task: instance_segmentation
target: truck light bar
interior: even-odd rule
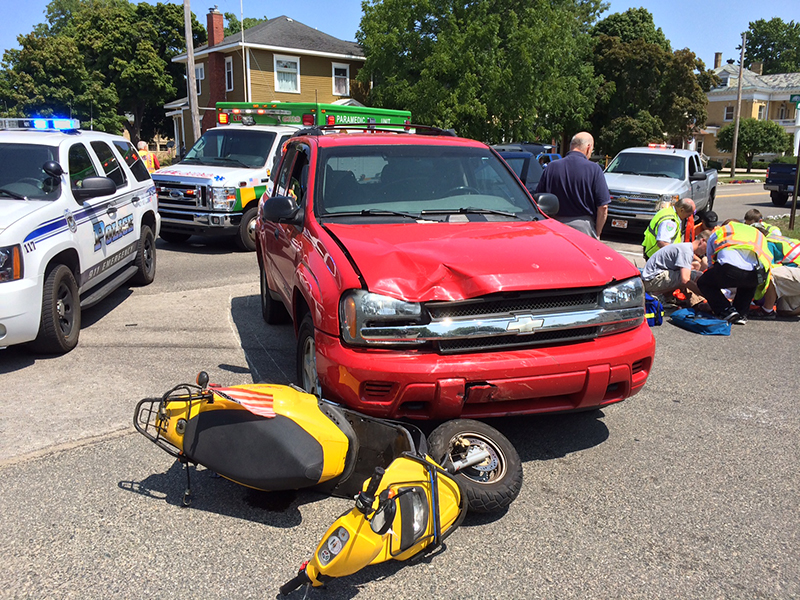
[[[665,143],[659,144],[653,143],[649,143],[647,148],[656,149],[674,149],[674,145],[668,145]]]
[[[4,119],[0,119],[0,129],[12,130],[13,129],[29,129],[58,131],[75,130],[80,129],[80,121],[77,119],[53,118],[8,118]]]

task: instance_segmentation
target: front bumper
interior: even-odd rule
[[[441,355],[433,352],[366,349],[343,346],[339,338],[316,331],[317,368],[322,387],[329,398],[371,415],[392,418],[447,419],[459,417],[482,418],[515,415],[587,410],[618,402],[635,394],[644,386],[653,364],[655,342],[649,327],[644,323],[635,330],[582,342],[529,349],[449,355]]]
[[[161,217],[161,231],[199,235],[232,235],[237,232],[242,218],[242,212],[225,213],[219,212],[206,212],[177,210],[159,207],[159,213]]]
[[[38,334],[41,318],[42,296],[41,283],[34,279],[23,279],[16,281],[5,282],[0,284],[0,348],[34,340]]]

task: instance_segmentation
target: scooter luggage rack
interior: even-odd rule
[[[204,391],[198,386],[190,384],[181,384],[168,391],[160,398],[147,398],[140,401],[137,405],[134,416],[134,428],[162,449],[182,462],[186,462],[186,458],[180,450],[161,436],[162,430],[158,425],[158,421],[166,422],[166,417],[163,410],[171,400],[189,402],[189,413],[191,413],[191,405],[195,402],[213,400],[213,395]]]

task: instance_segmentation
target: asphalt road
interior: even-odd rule
[[[151,287],[119,289],[112,298],[85,312],[80,345],[67,356],[42,359],[15,348],[0,351],[0,380],[6,401],[0,413],[0,556],[0,598],[271,598],[311,552],[329,525],[350,503],[306,492],[259,494],[200,471],[193,475],[194,506],[180,508],[186,477],[172,459],[132,430],[133,405],[207,369],[213,382],[231,384],[255,381],[290,382],[295,368],[292,326],[267,326],[261,321],[255,256],[235,252],[221,239],[207,245],[168,246],[158,241],[158,275]],[[727,337],[705,337],[687,333],[667,323],[653,330],[657,340],[656,365],[644,390],[629,400],[594,413],[492,420],[512,441],[522,456],[525,480],[522,494],[506,513],[489,518],[472,515],[437,554],[411,564],[382,564],[308,594],[312,598],[340,599],[359,598],[794,598],[800,596],[800,425],[795,358],[800,339],[798,322],[750,322]],[[739,217],[752,205],[766,214],[778,214],[757,186],[727,186],[720,190],[716,208],[722,218]],[[634,257],[636,239],[609,242]]]

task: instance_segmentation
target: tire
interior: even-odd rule
[[[257,206],[244,211],[236,238],[236,245],[240,250],[250,252],[255,251],[256,247],[255,229],[257,214]]]
[[[773,205],[779,207],[784,207],[788,200],[788,194],[779,192],[774,192],[774,191],[770,194]]]
[[[43,291],[41,318],[40,328],[36,339],[30,344],[30,348],[37,352],[52,354],[64,354],[77,347],[81,323],[80,301],[77,284],[73,274],[69,268],[61,263],[50,269],[46,274]]]
[[[280,324],[289,321],[289,314],[282,303],[273,299],[270,293],[265,268],[259,264],[260,278],[260,289],[262,317],[267,324]]]
[[[482,463],[459,471],[454,476],[467,499],[469,510],[480,513],[486,513],[506,509],[517,497],[521,489],[523,476],[521,461],[517,451],[507,438],[494,428],[482,422],[466,419],[459,419],[446,422],[435,429],[428,438],[428,448],[430,456],[445,468],[452,465],[454,460],[463,459],[472,448],[487,449],[490,453],[489,464]],[[469,448],[458,447],[463,440],[469,442]]]
[[[166,231],[160,231],[160,238],[169,243],[176,243],[174,244],[184,243],[188,241],[191,236],[190,234],[181,233]]]
[[[148,285],[154,281],[156,272],[156,254],[155,237],[151,228],[146,225],[142,225],[138,249],[135,261],[137,272],[132,279],[132,283],[136,285],[143,286]]]
[[[298,329],[298,335],[296,351],[297,373],[297,377],[298,385],[308,393],[321,397],[321,391],[316,364],[316,348],[314,334],[314,327],[312,318],[310,314],[306,314],[303,318]]]
[[[708,211],[712,211],[714,206],[716,191],[713,187],[709,194],[708,203],[706,208],[705,209],[706,213]]]

